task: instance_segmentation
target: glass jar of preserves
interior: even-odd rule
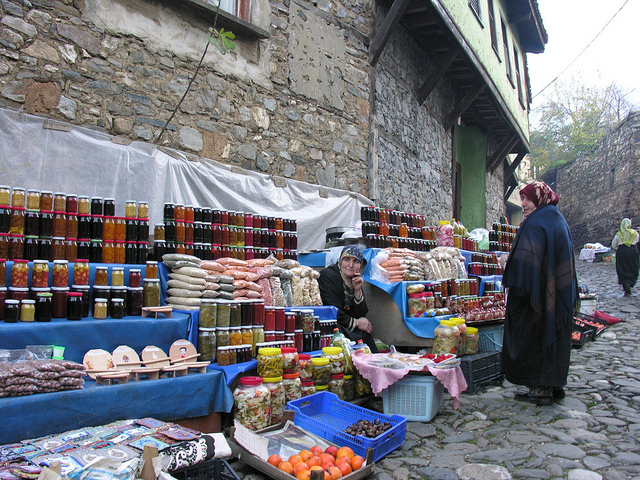
[[[0,233],[4,233],[9,234],[10,228],[11,207],[0,206]]]
[[[17,323],[20,318],[20,301],[13,299],[8,299],[4,301],[4,322],[9,323]]]
[[[110,311],[112,319],[122,319],[125,315],[125,309],[124,300],[121,298],[111,298]]]
[[[37,288],[45,288],[49,286],[49,265],[47,260],[34,260],[33,262],[31,286]]]
[[[100,215],[91,215],[91,226],[90,239],[97,239],[102,240],[103,236],[104,217]]]
[[[91,263],[102,263],[102,256],[103,244],[102,240],[94,239],[90,241],[89,248],[90,252],[89,259]]]
[[[116,242],[118,241],[114,242],[114,263],[119,264],[124,264],[126,259],[126,250],[125,243],[123,242]]]
[[[345,400],[344,384],[343,373],[336,373],[331,375],[329,386],[329,391],[337,395],[340,400]]]
[[[297,371],[292,373],[287,373],[283,374],[283,382],[285,393],[285,402],[287,403],[290,401],[299,399],[302,395],[302,384]]]
[[[241,327],[229,327],[229,345],[237,346],[242,344],[242,338]]]
[[[268,347],[258,349],[257,362],[257,372],[262,377],[281,377],[283,372],[283,358],[280,348]]]
[[[85,318],[89,316],[90,308],[90,285],[72,285],[70,291],[74,292],[81,293],[82,297],[82,317]]]
[[[36,298],[36,321],[43,322],[47,322],[51,321],[52,315],[52,294],[47,292],[43,292],[38,294]]]
[[[35,190],[28,190],[26,198],[26,208],[29,210],[39,210],[40,206],[40,195],[39,191]]]
[[[241,328],[241,344],[244,345],[251,345],[253,340],[253,335],[251,326],[245,327],[244,326],[239,328]]]
[[[160,283],[159,279],[155,278],[145,278],[143,285],[143,307],[155,307],[160,306],[161,293],[160,292]]]
[[[78,196],[78,214],[89,215],[90,215],[91,211],[91,205],[90,198],[87,196]]]
[[[22,207],[12,207],[10,211],[9,226],[9,233],[14,234],[24,234],[26,210]]]
[[[311,359],[313,366],[313,372],[312,377],[314,381],[316,388],[323,386],[323,387],[327,387],[329,383],[331,375],[331,368],[329,364],[330,362],[328,358],[322,357],[315,357]]]
[[[52,275],[52,286],[54,287],[61,288],[68,287],[69,277],[68,260],[54,260],[53,264]]]
[[[35,322],[35,300],[27,299],[21,300],[20,317],[20,321],[25,322]]]
[[[271,306],[264,306],[264,326],[266,331],[275,331],[275,319],[276,315],[275,311],[275,307]]]
[[[78,238],[86,239],[90,239],[91,235],[91,226],[92,218],[90,215],[78,214]],[[42,220],[41,222],[41,232],[42,230]]]
[[[108,267],[104,266],[96,266],[94,274],[94,285],[100,286],[104,286],[108,285]]]
[[[66,316],[68,320],[72,320],[76,321],[82,319],[82,294],[78,292],[67,292],[67,314]]]
[[[0,287],[4,287],[6,283],[6,275],[7,271],[6,266],[6,258],[2,257],[1,259],[0,257]],[[3,299],[0,298],[0,303]]]
[[[38,236],[23,236],[23,256],[22,258],[30,261],[35,260],[38,256]]]
[[[114,267],[112,268],[111,277],[111,285],[114,286],[123,286],[124,284],[124,268],[122,267]]]
[[[270,425],[275,425],[281,423],[286,406],[286,398],[282,376],[276,377],[263,377],[264,384],[269,391],[271,396],[270,401]]]
[[[327,358],[330,366],[331,374],[344,373],[344,354],[341,347],[328,346],[322,349],[322,357]]]
[[[102,263],[115,263],[115,242],[106,240],[102,242]]]
[[[66,260],[66,239],[63,237],[53,237],[52,240],[51,256],[53,260]]]
[[[216,357],[216,335],[215,328],[198,328],[197,346],[197,350],[200,355],[199,360],[204,361],[214,362]]]
[[[134,241],[126,241],[125,244],[125,263],[130,264],[136,264],[138,255],[137,248],[137,243]]]
[[[66,195],[65,210],[68,214],[77,214],[78,212],[78,196],[74,194]]]
[[[141,316],[143,304],[143,287],[128,287],[127,292],[127,315],[132,316]]]
[[[344,401],[348,401],[348,402],[352,401],[355,397],[355,381],[353,375],[343,375],[344,385]]]
[[[254,325],[252,328],[252,357],[256,357],[257,349],[256,345],[265,341],[265,336],[263,327],[260,325]]]
[[[229,327],[216,327],[217,344],[217,348],[229,346],[230,338]]]
[[[11,188],[8,186],[3,185],[1,186],[0,187],[0,206],[10,206],[11,202]]]
[[[308,379],[306,380],[302,380],[301,383],[301,397],[305,397],[313,394],[316,393],[315,385],[313,380],[312,379]]]
[[[67,219],[65,211],[56,211],[53,213],[52,228],[52,237],[66,237],[66,225]]]
[[[230,327],[230,302],[226,301],[217,301],[217,327]]]
[[[11,205],[14,207],[20,207],[24,208],[25,206],[25,189],[23,188],[14,188],[11,195]]]
[[[105,198],[103,201],[103,215],[106,216],[111,216],[111,217],[115,216],[115,199],[113,198]]]
[[[175,224],[175,241],[179,243],[183,243],[185,242],[186,234],[186,226],[184,222],[180,221],[176,221]]]
[[[103,210],[103,199],[100,197],[91,197],[91,207],[90,211],[92,216],[96,216],[94,215],[100,216],[104,215]]]
[[[446,320],[441,320],[439,325],[436,328],[434,332],[434,341],[432,351],[432,353],[436,355],[445,354],[457,354],[460,334],[458,329],[453,322]]]
[[[10,237],[8,233],[0,233],[0,255],[3,258],[7,259],[11,259],[12,258],[10,254]]]
[[[236,347],[225,346],[221,346],[217,345],[216,350],[216,363],[220,366],[229,366],[231,363],[230,353],[231,349]],[[219,340],[216,341],[219,343]]]
[[[133,200],[127,200],[125,203],[125,217],[130,218],[136,218],[137,216],[137,203]]]
[[[158,278],[158,262],[156,261],[146,261],[145,276],[147,278],[154,279]]]
[[[52,318],[66,318],[67,314],[67,294],[70,290],[69,287],[51,287],[52,299]]]
[[[70,262],[75,262],[78,256],[77,253],[77,238],[67,238],[65,241],[65,254],[64,259]]]
[[[242,323],[241,308],[241,304],[234,302],[229,304],[230,323],[229,324],[230,327],[240,327]]]
[[[234,419],[250,430],[255,431],[268,427],[270,423],[271,395],[269,389],[263,385],[263,381],[261,377],[241,377],[240,384],[233,392],[234,400]]]
[[[58,211],[65,212],[66,210],[66,194],[62,192],[57,192],[53,194],[53,209],[54,211]]]
[[[473,355],[478,353],[479,347],[479,332],[478,328],[472,327],[467,327],[466,332],[466,336],[465,355]]]
[[[307,333],[314,331],[315,319],[313,310],[309,309],[300,310],[301,315],[302,327],[303,333]]]
[[[112,287],[108,286],[98,286],[94,285],[92,289],[92,297],[89,304],[93,307],[96,298],[104,298],[111,302],[112,294]],[[111,315],[108,307],[107,317]],[[126,289],[124,293],[126,297]],[[126,302],[125,305],[126,307]]]
[[[158,223],[154,225],[154,240],[165,240],[165,227],[164,223]]]
[[[127,226],[125,217],[115,217],[114,237],[115,236],[114,240],[122,242],[126,241]]]
[[[66,229],[65,234],[67,238],[77,238],[79,231],[79,226],[78,215],[74,213],[69,215],[69,212],[66,216]]]
[[[93,310],[93,317],[97,319],[107,319],[108,304],[108,300],[105,298],[95,298]]]
[[[199,327],[208,329],[217,327],[217,302],[213,299],[202,299],[199,309]]]
[[[105,216],[103,219],[103,233],[102,238],[106,241],[115,241],[115,225],[116,221],[115,217]]]
[[[149,206],[148,202],[144,201],[145,202],[139,202],[138,204],[137,213],[137,217],[141,219],[148,219],[149,217]]]
[[[283,357],[283,374],[288,374],[292,373],[297,372],[299,356],[295,347],[282,347],[281,350]]]
[[[37,211],[33,211],[27,210],[25,213],[25,219],[24,234],[31,236],[38,236],[40,233],[39,227],[40,223],[40,213]]]
[[[47,260],[52,262],[52,242],[51,238],[44,237],[40,237],[38,241],[38,258]],[[0,240],[1,243],[1,237]]]
[[[141,270],[139,269],[131,269],[129,270],[128,281],[128,286],[131,287],[136,287],[136,288],[141,286]]]
[[[29,288],[13,287],[9,287],[8,290],[8,294],[7,298],[21,301],[22,300],[29,298]]]
[[[138,241],[142,241],[147,242],[149,238],[149,223],[148,219],[140,219],[138,220],[137,231],[137,237]]]

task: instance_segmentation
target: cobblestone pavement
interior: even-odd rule
[[[376,480],[397,480],[420,479],[443,480],[554,479],[585,480],[615,480],[640,479],[640,332],[640,285],[627,297],[623,297],[613,263],[589,263],[576,259],[579,283],[587,286],[590,292],[598,295],[598,309],[623,319],[621,323],[609,327],[597,338],[580,349],[573,349],[566,398],[552,406],[538,406],[514,401],[514,393],[520,388],[505,381],[500,385],[483,386],[476,394],[462,394],[459,409],[454,411],[451,398],[447,393],[439,414],[430,423],[409,422],[404,445],[375,463],[371,479]],[[232,465],[244,480],[263,480],[263,475],[236,461]]]

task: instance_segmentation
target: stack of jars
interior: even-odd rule
[[[367,246],[375,248],[395,247],[406,248],[416,251],[428,251],[435,247],[434,237],[429,239],[425,216],[370,206],[361,207],[362,234],[366,241]]]
[[[492,251],[509,252],[513,241],[516,235],[518,227],[506,224],[501,224],[495,221],[492,225],[492,229],[489,233],[489,250]]]

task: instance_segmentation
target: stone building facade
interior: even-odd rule
[[[424,52],[404,25],[395,30],[376,67],[371,67],[368,56],[373,26],[381,23],[388,8],[370,0],[314,1],[252,0],[249,22],[267,35],[237,34],[237,48],[224,56],[211,46],[196,76],[214,16],[211,9],[192,10],[185,2],[149,2],[145,0],[2,0],[0,11],[0,105],[92,128],[130,140],[143,141],[178,149],[249,170],[364,194],[383,207],[424,214],[432,224],[453,214],[454,174],[453,128],[444,128],[445,118],[461,97],[452,81],[445,76],[421,105],[416,99],[415,92],[436,67],[436,61]],[[485,175],[487,224],[503,213],[503,174],[501,167]],[[188,88],[188,93],[159,140],[160,132]],[[496,148],[498,142],[489,137],[489,148]],[[490,151],[479,154],[482,163]]]
[[[544,176],[544,180],[553,185],[560,198],[559,208],[570,226],[576,248],[581,249],[585,244],[598,242],[609,247],[622,218],[632,218],[636,229],[640,218],[640,112],[631,112],[625,120],[613,131],[597,144],[593,151],[584,155]]]

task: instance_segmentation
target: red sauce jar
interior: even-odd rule
[[[264,306],[264,327],[265,331],[275,331],[276,323],[276,316],[275,307],[271,306]]]
[[[141,287],[141,270],[139,269],[130,269],[129,272],[129,279],[128,286],[131,287],[136,288]]]

